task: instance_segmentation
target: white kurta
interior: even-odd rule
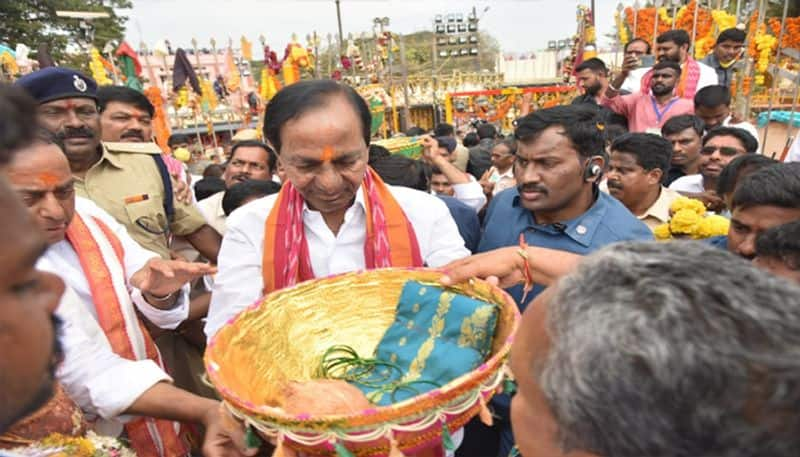
[[[638,93],[641,89],[641,83],[643,76],[653,67],[637,68],[630,72],[620,88],[622,90],[631,93]],[[696,90],[697,91],[705,87],[713,85],[718,85],[718,77],[716,71],[709,66],[699,61],[700,73]]]
[[[684,193],[704,193],[705,191],[703,176],[700,174],[694,174],[681,177],[677,179],[670,184],[669,189]]]
[[[122,431],[124,423],[133,416],[120,416],[134,401],[157,382],[173,380],[154,362],[149,360],[133,361],[122,358],[113,352],[107,338],[95,319],[87,318],[86,309],[90,306],[82,302],[68,285],[55,314],[63,321],[59,336],[64,352],[64,359],[57,371],[57,378],[69,396],[83,411],[89,420],[96,420],[93,427],[98,433],[111,436],[118,436]]]
[[[88,312],[96,319],[97,315],[93,303],[90,288],[76,252],[68,241],[64,240],[50,246],[38,265],[40,269],[57,274],[76,292],[81,302],[85,304]],[[90,200],[76,196],[76,213],[85,218],[96,217],[106,224],[119,240],[124,250],[124,267],[128,282],[133,274],[144,266],[151,259],[160,256],[143,248],[130,237],[125,228],[106,212]],[[137,309],[153,324],[164,329],[174,329],[189,316],[189,287],[185,284],[175,307],[169,310],[161,310],[147,303],[140,290],[127,283],[132,300]]]
[[[65,323],[61,337],[65,352],[65,359],[58,372],[58,377],[70,397],[92,418],[96,416],[101,418],[94,426],[99,433],[115,436],[121,433],[123,424],[128,418],[119,416],[143,393],[158,381],[172,381],[153,361],[129,361],[118,356],[114,353],[107,338],[99,325],[88,282],[82,269],[76,252],[68,242],[64,240],[51,246],[37,263],[37,268],[59,275],[68,287],[56,313]],[[78,197],[76,201],[76,212],[85,218],[96,217],[104,222],[119,239],[125,252],[126,281],[151,258],[158,257],[155,253],[145,250],[128,235],[124,227],[91,201]],[[128,285],[134,306],[154,324],[162,328],[173,329],[187,318],[189,309],[188,286],[184,287],[176,307],[169,310],[161,310],[152,306],[145,301],[140,291]]]
[[[261,297],[263,288],[262,265],[265,222],[279,194],[275,194],[248,203],[230,215],[218,259],[218,268],[205,330],[207,336],[212,337],[228,320]],[[343,225],[336,235],[326,225],[320,212],[304,207],[303,217],[312,266],[316,277],[324,277],[329,275],[365,269],[364,244],[366,237],[366,217],[363,191],[359,189],[355,202],[346,212]],[[417,190],[402,187],[388,186],[392,194],[404,211],[415,231],[423,262],[430,267],[437,267],[469,255],[456,225],[443,201],[436,197]]]
[[[487,202],[487,198],[483,192],[483,188],[477,180],[471,175],[469,175],[470,183],[454,184],[452,186],[454,193],[453,197],[465,204],[476,211],[480,211]]]

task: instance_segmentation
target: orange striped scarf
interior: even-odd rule
[[[67,239],[77,253],[81,266],[89,285],[99,324],[108,339],[112,349],[118,355],[129,360],[153,360],[163,368],[163,364],[157,348],[135,311],[127,291],[124,270],[124,250],[119,240],[106,224],[94,217],[85,221],[77,212],[66,231]],[[142,417],[128,422],[124,427],[135,453],[141,457],[174,457],[187,455],[188,449],[179,436],[179,423]],[[118,263],[122,272],[115,275],[107,262]],[[97,236],[102,236],[104,240],[97,240]]]
[[[265,232],[262,262],[263,290],[265,294],[315,277],[312,268],[303,222],[304,199],[290,181],[283,186],[265,223]],[[364,248],[365,265],[367,269],[394,267],[419,267],[423,264],[416,235],[410,222],[386,185],[374,170],[368,168],[361,186],[365,197],[367,233]]]

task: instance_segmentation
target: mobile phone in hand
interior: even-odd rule
[[[655,63],[655,56],[651,55],[644,55],[640,57],[640,63],[641,67],[652,67]]]

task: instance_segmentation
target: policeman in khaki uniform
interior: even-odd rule
[[[132,237],[145,248],[168,258],[167,238],[171,234],[185,236],[193,233],[205,226],[205,220],[195,207],[175,201],[172,221],[168,222],[164,201],[165,195],[163,182],[159,174],[155,173],[154,159],[147,156],[159,156],[162,152],[155,143],[102,143],[103,151],[101,160],[89,169],[83,178],[76,177],[75,187],[78,194],[92,200],[118,220],[123,221]]]
[[[216,262],[221,236],[204,222],[204,218],[191,203],[183,203],[174,199],[171,178],[161,157],[159,148],[153,143],[100,143],[101,134],[99,116],[96,104],[96,84],[92,79],[74,70],[61,67],[49,67],[24,76],[14,84],[21,86],[39,102],[38,119],[42,126],[62,140],[76,182],[75,188],[78,195],[92,200],[126,227],[131,236],[145,248],[169,259],[169,241],[172,235],[184,236],[206,258]]]
[[[221,241],[220,235],[206,223],[202,215],[191,203],[183,203],[174,198],[172,180],[157,145],[153,143],[101,143],[100,117],[97,105],[97,86],[92,79],[74,70],[61,67],[50,67],[26,75],[14,82],[38,100],[37,119],[41,126],[61,140],[75,180],[75,188],[77,195],[90,199],[124,225],[131,236],[145,248],[166,258],[170,257],[169,246],[172,235],[183,235],[204,257],[215,262]],[[201,351],[192,350],[177,332],[167,332],[156,340],[176,385],[201,395],[209,396],[212,392],[199,381],[203,372]],[[196,313],[193,304],[189,319],[200,319],[206,312]]]

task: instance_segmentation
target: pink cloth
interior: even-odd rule
[[[698,88],[701,72],[699,63],[688,55],[686,61],[682,66],[682,72],[680,81],[676,90],[677,95],[689,100],[693,100]],[[653,73],[652,69],[643,76],[641,83],[641,90],[646,93],[649,92]]]
[[[601,104],[628,119],[628,127],[630,132],[646,132],[650,129],[660,129],[667,120],[672,117],[685,114],[694,114],[694,105],[692,101],[684,98],[675,97],[664,105],[656,104],[657,112],[654,106],[654,98],[649,94],[639,92],[632,94],[614,97],[609,99],[604,96],[601,100]]]

